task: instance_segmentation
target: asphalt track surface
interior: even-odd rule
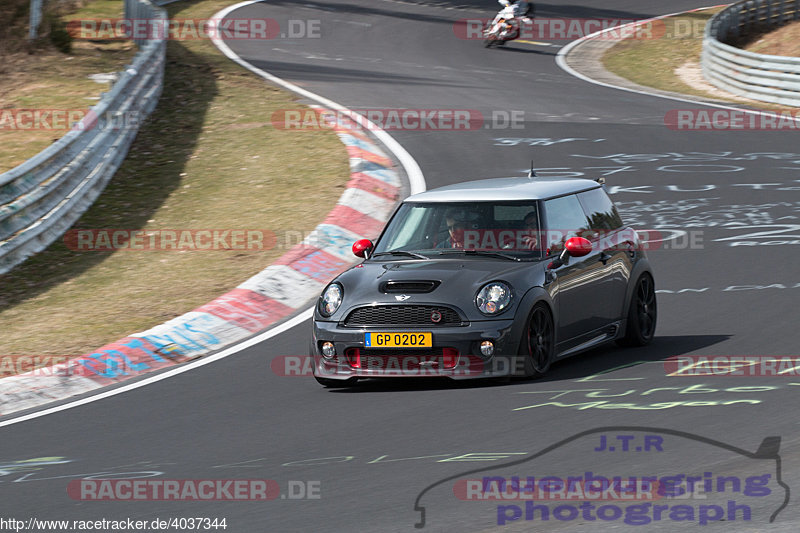
[[[439,3],[349,0],[292,2],[276,0],[239,9],[231,18],[260,18],[321,20],[322,38],[227,42],[236,52],[256,66],[353,109],[376,108],[473,109],[491,118],[493,112],[525,111],[522,129],[481,128],[475,131],[408,131],[391,133],[418,160],[430,188],[476,178],[522,175],[532,158],[542,174],[605,175],[627,220],[638,227],[691,232],[693,249],[660,249],[649,252],[659,291],[659,322],[655,342],[642,349],[605,348],[556,364],[545,380],[502,384],[457,384],[435,381],[372,382],[351,390],[326,390],[309,377],[282,377],[269,368],[274,357],[305,354],[310,324],[305,323],[234,356],[124,394],[0,429],[0,505],[3,517],[80,520],[196,517],[227,518],[227,531],[413,531],[425,507],[425,531],[670,531],[695,524],[718,503],[725,519],[704,525],[704,531],[795,531],[800,519],[795,500],[800,481],[797,412],[800,377],[671,377],[662,360],[679,355],[797,355],[798,283],[799,205],[800,153],[794,132],[677,132],[664,126],[669,110],[699,106],[599,87],[572,77],[557,67],[553,56],[566,41],[551,41],[552,46],[519,43],[492,50],[456,37],[452,26],[457,19],[492,16],[494,2]],[[690,475],[737,478],[704,498],[655,501],[689,508],[670,509],[647,525],[630,526],[608,506],[603,517],[562,514],[525,520],[525,502],[463,502],[453,492],[458,480],[498,476],[580,476],[588,472],[605,476]],[[284,497],[265,502],[100,502],[72,500],[66,491],[69,481],[86,477],[146,477],[165,479],[275,479]],[[615,1],[602,4],[557,1],[539,4],[539,17],[636,19],[697,7],[693,2]],[[289,499],[289,485],[303,481],[319,487],[319,499]],[[520,505],[520,519],[498,526],[498,514],[513,516],[516,509],[504,505]],[[728,517],[730,502],[751,508],[749,522],[742,511]],[[58,464],[14,463],[40,457],[60,457]],[[760,478],[768,485],[768,495],[750,490]],[[635,436],[627,452],[617,435]],[[781,234],[745,237],[755,232],[776,230]],[[507,139],[549,139],[558,143]]]

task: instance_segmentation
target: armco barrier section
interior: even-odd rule
[[[756,100],[790,106],[800,106],[800,58],[759,54],[743,50],[735,46],[751,36],[763,33],[800,19],[800,0],[746,0],[734,4],[712,17],[706,26],[703,44],[702,69],[705,78],[718,87],[733,94]]]
[[[165,61],[166,38],[160,37],[136,42],[141,48],[130,65],[126,66],[113,86],[79,123],[59,140],[37,155],[15,168],[0,175],[0,274],[8,271],[59,238],[88,208],[102,191],[125,157],[142,121],[155,108],[161,93]],[[126,18],[167,20],[167,13],[146,0],[125,0]]]

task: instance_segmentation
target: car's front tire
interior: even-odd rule
[[[651,342],[655,333],[657,317],[657,305],[653,277],[648,273],[643,273],[637,281],[631,299],[627,320],[625,335],[616,342],[621,346],[644,346]]]
[[[552,362],[555,349],[554,321],[548,307],[543,302],[534,306],[530,313],[521,343],[519,353],[523,355],[523,375],[528,378],[537,378],[543,376],[548,370]]]

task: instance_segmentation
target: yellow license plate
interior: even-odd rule
[[[427,332],[418,333],[402,332],[389,333],[387,332],[367,332],[365,335],[365,347],[396,348],[428,348],[432,347],[432,332]]]

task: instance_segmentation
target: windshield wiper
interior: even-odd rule
[[[454,249],[445,250],[439,251],[439,255],[453,254],[480,255],[498,257],[515,261],[522,261],[522,259],[511,255],[499,252],[483,250],[476,250]]]
[[[424,255],[418,253],[402,250],[396,250],[390,251],[377,253],[373,254],[370,258],[387,255],[411,257],[419,259],[430,260],[430,258]]]

